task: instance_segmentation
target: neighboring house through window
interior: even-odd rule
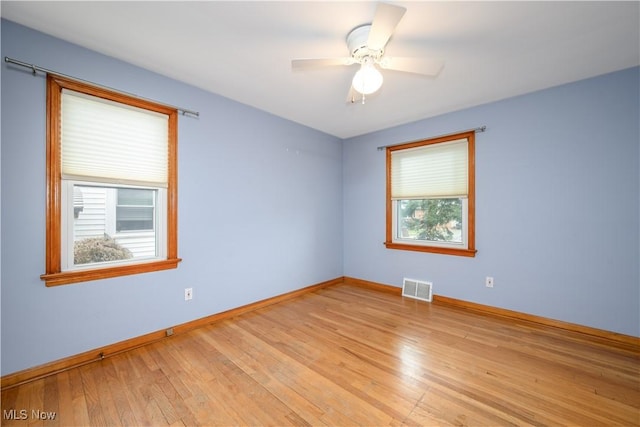
[[[474,154],[475,132],[471,131],[453,135],[387,147],[387,207],[386,248],[440,253],[465,256],[475,256],[475,186],[474,171],[475,167]]]
[[[117,190],[116,223],[116,232],[137,231],[144,231],[153,232],[155,220],[155,202],[156,198],[153,190],[143,189],[121,188]]]
[[[48,286],[175,268],[180,260],[177,256],[177,111],[172,108],[53,75],[47,77],[48,148],[47,153],[47,257],[46,272],[42,277]]]

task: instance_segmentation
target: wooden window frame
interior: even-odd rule
[[[40,276],[47,286],[54,286],[122,276],[177,268],[181,260],[177,255],[177,132],[177,110],[169,107],[96,86],[54,75],[48,73],[47,82],[46,129],[47,133],[46,194],[46,251],[45,274]],[[61,143],[61,96],[63,88],[113,101],[168,115],[168,171],[167,194],[167,243],[166,259],[98,268],[67,271],[61,271],[61,257],[62,243],[61,238],[62,204]]]
[[[469,257],[474,257],[477,251],[475,247],[475,131],[470,131],[439,137],[386,147],[386,237],[385,244],[386,248],[453,255]],[[467,208],[467,222],[465,226],[467,230],[467,248],[457,248],[419,244],[399,243],[393,239],[393,202],[391,198],[391,153],[395,151],[442,143],[467,138],[468,144],[468,185]]]

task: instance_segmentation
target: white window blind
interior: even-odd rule
[[[468,142],[466,138],[449,142],[393,151],[391,153],[391,198],[395,200],[420,199],[447,197],[466,197],[468,193]]]
[[[98,182],[140,185],[152,185],[158,187],[166,187],[168,180],[168,115],[154,112],[64,89],[62,93],[61,142],[61,164],[63,178]]]

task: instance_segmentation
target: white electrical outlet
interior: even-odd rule
[[[186,301],[188,301],[192,299],[193,297],[193,292],[192,288],[185,288],[184,295],[185,302]]]
[[[493,288],[494,284],[494,278],[489,276],[488,275],[485,279],[485,283],[486,287]]]

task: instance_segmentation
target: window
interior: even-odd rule
[[[47,204],[46,273],[41,276],[48,286],[175,268],[180,260],[177,256],[177,111],[171,108],[50,74],[47,79]]]
[[[472,131],[433,139],[391,146],[387,147],[387,211],[386,240],[385,244],[387,248],[439,253],[475,257],[475,239],[474,210],[475,204],[474,151],[475,132]]]
[[[116,220],[116,232],[131,231],[154,231],[155,217],[155,209],[157,194],[158,190],[147,189],[121,188],[117,191]]]

